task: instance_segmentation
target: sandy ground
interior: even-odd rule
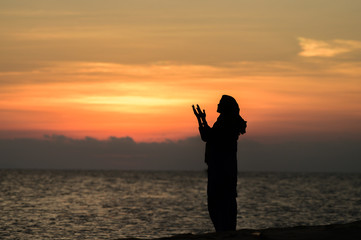
[[[215,239],[240,240],[258,240],[256,239],[265,240],[312,240],[361,240],[361,221],[344,224],[336,224],[321,226],[304,226],[285,228],[273,228],[257,230],[245,229],[238,230],[234,232],[214,233],[209,233],[197,235],[189,234],[177,235],[170,237],[154,239],[155,240],[192,240]],[[136,240],[136,238],[128,238],[127,240]],[[120,240],[124,240],[126,239],[117,239]]]

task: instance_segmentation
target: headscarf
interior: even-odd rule
[[[237,129],[239,134],[243,134],[246,133],[247,122],[239,115],[240,109],[238,104],[236,100],[232,97],[228,95],[223,95],[220,101],[220,117],[224,117],[230,119],[232,119],[232,121],[236,121]]]

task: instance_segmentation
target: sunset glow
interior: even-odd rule
[[[271,7],[263,17],[270,21],[258,18],[269,6],[257,6],[232,3],[228,8],[213,1],[208,5],[201,8],[197,4],[191,7],[179,2],[174,6],[166,1],[160,1],[158,6],[148,6],[146,1],[139,1],[139,5],[126,1],[109,1],[114,5],[107,7],[97,1],[84,7],[78,1],[72,6],[62,3],[45,3],[38,1],[19,7],[12,1],[2,1],[1,5],[0,42],[0,134],[0,138],[29,137],[57,134],[80,138],[87,136],[103,139],[113,136],[129,136],[138,141],[162,141],[167,139],[175,140],[197,135],[197,124],[191,109],[191,104],[199,104],[206,109],[208,121],[211,125],[217,119],[216,106],[222,94],[232,95],[238,100],[242,115],[248,122],[248,135],[259,139],[309,135],[326,139],[331,134],[361,135],[361,60],[361,34],[344,14],[353,8],[343,6],[340,10],[340,25],[349,26],[350,30],[329,35],[327,30],[323,35],[312,25],[307,25],[308,18],[317,19],[328,29],[333,28],[332,21],[327,24],[328,14],[312,13],[306,18],[300,9],[285,1],[281,8],[289,8],[290,12]],[[274,19],[274,14],[287,21]],[[361,21],[358,11],[354,17]],[[254,15],[249,15],[248,10],[254,11]],[[306,23],[295,18],[305,19]]]

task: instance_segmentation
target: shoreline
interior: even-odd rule
[[[171,236],[170,237],[154,238],[151,240],[197,240],[216,239],[239,240],[255,240],[259,239],[270,240],[332,240],[356,240],[361,239],[361,220],[344,224],[336,224],[312,226],[300,226],[280,228],[271,228],[255,230],[256,229],[241,229],[233,232],[194,234],[183,234]],[[120,238],[116,240],[144,240],[146,239],[132,238]]]

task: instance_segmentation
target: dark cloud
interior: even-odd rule
[[[345,140],[317,141],[299,139],[299,140],[267,144],[263,144],[252,141],[240,141],[239,150],[240,170],[273,171],[297,171],[302,172],[306,171],[321,172],[361,172],[361,151],[360,147],[361,143],[361,139]]]
[[[138,143],[129,137],[120,138],[112,137],[106,140],[98,140],[93,138],[75,139],[59,135],[46,136],[42,139],[0,139],[0,168],[71,169],[119,169],[142,170],[204,170],[206,166],[203,160],[204,144],[198,136],[178,141],[153,142],[149,143],[142,142]],[[239,171],[246,171],[332,171],[361,172],[361,160],[360,140],[317,142],[308,142],[300,140],[292,142],[288,142],[267,144],[244,138],[239,141]]]
[[[203,145],[198,138],[188,138],[190,139],[175,142],[169,141],[163,142],[141,143],[137,143],[131,138],[127,137],[121,138],[111,137],[106,140],[99,140],[88,137],[84,139],[74,139],[59,135],[47,136],[43,139],[0,139],[0,167],[5,168],[61,168],[84,169],[146,169],[173,170],[178,169],[183,170],[202,169]]]

